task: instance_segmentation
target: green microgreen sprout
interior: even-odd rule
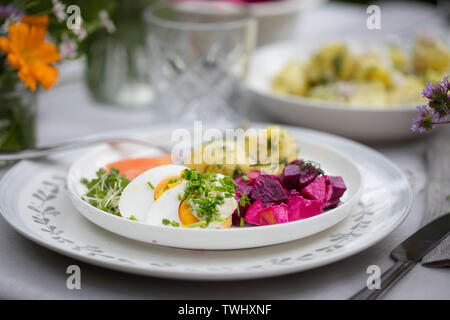
[[[302,160],[300,166],[300,170],[313,169],[317,170],[317,172],[321,175],[325,174],[324,173],[324,172],[321,168],[320,164],[314,161],[308,160],[309,161]]]
[[[112,168],[108,171],[103,167],[96,172],[96,178],[91,180],[85,179],[81,179],[81,183],[87,187],[87,191],[81,198],[93,206],[99,209],[112,214],[120,216],[118,203],[121,195],[126,186],[129,184],[130,180],[125,177],[125,175],[120,175],[118,169]]]

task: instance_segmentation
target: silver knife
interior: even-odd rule
[[[444,239],[450,232],[450,212],[423,227],[412,235],[406,240],[391,252],[391,258],[395,260],[395,264],[381,275],[380,282],[380,289],[370,289],[366,287],[350,298],[352,300],[374,300],[381,297],[384,294],[413,267],[432,249]]]

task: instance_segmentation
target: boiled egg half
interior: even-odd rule
[[[202,219],[196,213],[195,207],[191,207],[191,204],[182,197],[186,188],[187,181],[181,178],[182,171],[189,168],[183,166],[170,164],[171,165],[164,165],[153,168],[143,173],[131,181],[124,190],[119,201],[119,209],[123,218],[134,218],[140,221],[148,224],[161,226],[166,225],[163,221],[169,221],[179,227],[186,227],[194,225]],[[226,198],[223,204],[217,206],[221,221],[213,221],[206,228],[229,228],[231,225],[231,217],[237,206],[237,201],[233,198]]]

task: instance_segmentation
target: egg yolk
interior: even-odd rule
[[[183,227],[185,227],[195,223],[200,222],[199,221],[196,216],[192,213],[191,208],[191,207],[187,202],[186,200],[183,200],[180,205],[179,210],[179,215],[180,221]],[[230,228],[232,223],[232,217],[230,216],[222,225],[223,228]]]
[[[191,210],[191,207],[186,200],[182,200],[180,204],[179,209],[179,217],[182,227],[186,227],[192,224],[196,223],[200,221],[193,213]],[[182,183],[182,178],[179,176],[172,176],[163,180],[155,187],[154,192],[154,197],[155,201],[160,197],[161,197],[164,192]],[[222,224],[222,228],[230,228],[232,223],[232,218],[231,216]]]
[[[189,204],[188,205],[186,200],[183,200],[180,205],[179,210],[179,217],[183,227],[190,225],[199,221],[192,212],[191,210],[191,206]]]
[[[155,201],[166,191],[182,183],[182,178],[178,176],[173,176],[165,179],[160,182],[155,188],[154,193],[154,197]]]

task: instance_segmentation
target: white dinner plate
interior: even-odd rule
[[[86,151],[72,152],[45,160],[20,162],[5,175],[0,183],[0,211],[9,224],[26,237],[50,249],[83,261],[121,271],[170,278],[206,280],[225,280],[258,278],[302,271],[334,262],[359,252],[378,242],[399,226],[406,217],[412,202],[412,194],[406,178],[398,168],[382,155],[363,145],[335,136],[314,131],[285,126],[295,138],[324,146],[331,146],[354,160],[362,174],[364,189],[359,205],[344,219],[330,228],[311,236],[282,244],[244,250],[193,250],[179,249],[146,243],[125,238],[99,227],[79,214],[70,201],[66,183],[68,169],[75,159]],[[169,141],[171,129],[139,130],[135,133],[145,136],[152,132],[156,138]]]
[[[225,229],[175,228],[148,224],[144,222],[134,221],[110,214],[96,208],[81,199],[88,189],[80,182],[82,178],[92,179],[96,177],[95,172],[109,163],[128,158],[138,158],[144,156],[157,156],[156,150],[149,149],[145,150],[142,146],[123,144],[111,146],[106,144],[98,147],[75,161],[69,170],[67,177],[67,184],[70,197],[74,205],[81,214],[94,223],[110,231],[132,239],[150,243],[188,249],[226,250],[231,249],[240,249],[273,245],[306,237],[326,229],[339,222],[355,209],[360,199],[362,192],[362,179],[357,165],[347,157],[330,146],[324,146],[298,136],[297,142],[300,150],[299,158],[317,162],[328,175],[341,176],[346,184],[347,189],[342,198],[342,202],[338,207],[325,212],[319,215],[298,221],[268,226],[259,226],[233,227]],[[148,136],[142,135],[139,139],[152,141],[151,132]]]
[[[398,140],[411,137],[415,134],[411,131],[412,119],[417,116],[416,104],[389,106],[385,108],[379,108],[371,106],[352,106],[336,102],[324,101],[292,95],[278,93],[272,90],[271,85],[272,78],[289,62],[307,58],[318,48],[327,43],[319,39],[315,41],[297,41],[279,42],[257,49],[252,56],[247,83],[247,87],[254,105],[262,108],[278,120],[292,124],[329,132],[361,141],[387,141]],[[361,45],[368,42],[361,39],[342,39],[351,44],[357,43]]]

